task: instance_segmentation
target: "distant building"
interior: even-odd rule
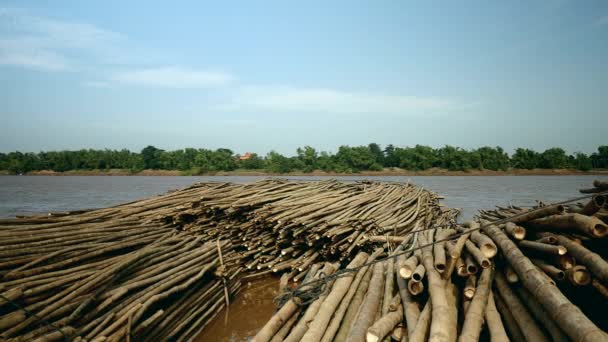
[[[248,152],[243,155],[238,157],[239,160],[247,160],[251,158],[252,156],[252,154]]]

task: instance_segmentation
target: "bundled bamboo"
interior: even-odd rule
[[[322,315],[330,315],[336,306],[340,307],[331,319],[324,318],[320,330],[327,329],[323,341],[388,341],[396,337],[410,341],[454,341],[497,340],[540,341],[544,340],[607,341],[605,312],[596,313],[599,301],[605,300],[608,265],[605,258],[607,245],[602,238],[603,227],[595,219],[589,220],[571,214],[584,216],[579,209],[559,205],[527,209],[512,207],[480,211],[477,222],[468,222],[462,225],[454,224],[450,217],[438,214],[417,220],[409,233],[377,235],[372,240],[388,244],[399,243],[398,247],[351,275],[363,281],[352,281],[349,290],[331,288],[326,291],[347,293],[339,304],[321,296],[315,303],[321,310],[326,303],[330,310]],[[303,340],[315,340],[322,334],[316,333]],[[497,220],[502,220],[498,226],[490,223]],[[305,313],[307,304],[298,310]]]
[[[445,221],[454,220],[457,212],[440,208],[435,194],[409,184],[368,182],[344,183],[335,181],[303,182],[269,179],[250,184],[202,183],[156,197],[103,209],[0,220],[0,336],[4,339],[23,340],[69,338],[81,340],[162,340],[166,339],[191,340],[220,311],[239,290],[242,277],[271,273],[285,273],[284,281],[299,281],[322,261],[345,264],[355,260],[366,261],[354,257],[384,244],[370,236],[402,235],[411,230],[421,218],[441,216]],[[346,307],[338,307],[343,296],[353,296],[346,277],[335,282],[344,291],[329,293],[336,312],[346,313]],[[282,321],[274,335],[286,337],[291,330]],[[333,318],[331,313],[317,324],[321,329]],[[298,327],[295,315],[288,315],[289,327]],[[312,339],[323,337],[325,330],[319,330]],[[362,274],[352,283],[361,283]]]

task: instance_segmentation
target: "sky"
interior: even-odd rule
[[[608,2],[604,1],[283,1],[178,1],[169,3],[150,1],[4,1],[0,1],[0,152],[56,150],[90,148],[128,149],[138,151],[149,144],[169,151],[186,147],[231,149],[237,153],[276,151],[292,155],[298,146],[311,145],[319,150],[336,151],[340,145],[391,144],[400,146],[427,145],[438,147],[448,144],[469,149],[484,146],[501,146],[509,152],[520,146],[541,150],[558,145],[570,152],[590,153],[608,142]]]

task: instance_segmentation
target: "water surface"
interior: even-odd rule
[[[250,182],[265,178],[264,176],[195,176],[191,177],[179,176],[0,176],[0,217],[13,217],[19,214],[28,214],[105,207],[160,194],[170,190],[185,187],[196,182]],[[445,196],[443,203],[451,207],[462,208],[462,218],[470,218],[479,208],[490,208],[511,203],[518,205],[533,205],[537,199],[549,202],[559,201],[578,196],[578,189],[590,187],[594,179],[608,180],[608,176],[583,176],[574,176],[346,176],[338,177],[316,176],[293,176],[280,178],[303,180],[316,180],[334,178],[344,181],[354,181],[368,179],[383,181],[411,182]]]

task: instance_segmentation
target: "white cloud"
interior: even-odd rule
[[[52,71],[63,70],[72,70],[82,67],[83,60],[88,57],[98,61],[112,60],[117,53],[116,44],[123,39],[120,34],[102,29],[90,24],[65,21],[39,17],[32,15],[27,11],[16,9],[0,9],[0,63],[4,64]]]
[[[223,86],[228,84],[233,80],[233,76],[229,74],[221,72],[188,69],[172,66],[170,67],[165,67],[144,69],[124,72],[115,74],[110,77],[110,80],[125,83],[138,85],[175,88],[189,88],[212,87]]]
[[[461,109],[463,105],[444,98],[378,94],[349,92],[320,88],[270,87],[256,87],[242,87],[229,102],[216,106],[216,109],[231,111],[258,111],[286,113],[291,112],[339,114],[395,114],[414,113]]]
[[[53,71],[63,71],[71,69],[70,64],[63,56],[53,51],[45,49],[41,49],[35,44],[31,44],[26,41],[4,39],[0,39],[0,65],[11,65]]]

